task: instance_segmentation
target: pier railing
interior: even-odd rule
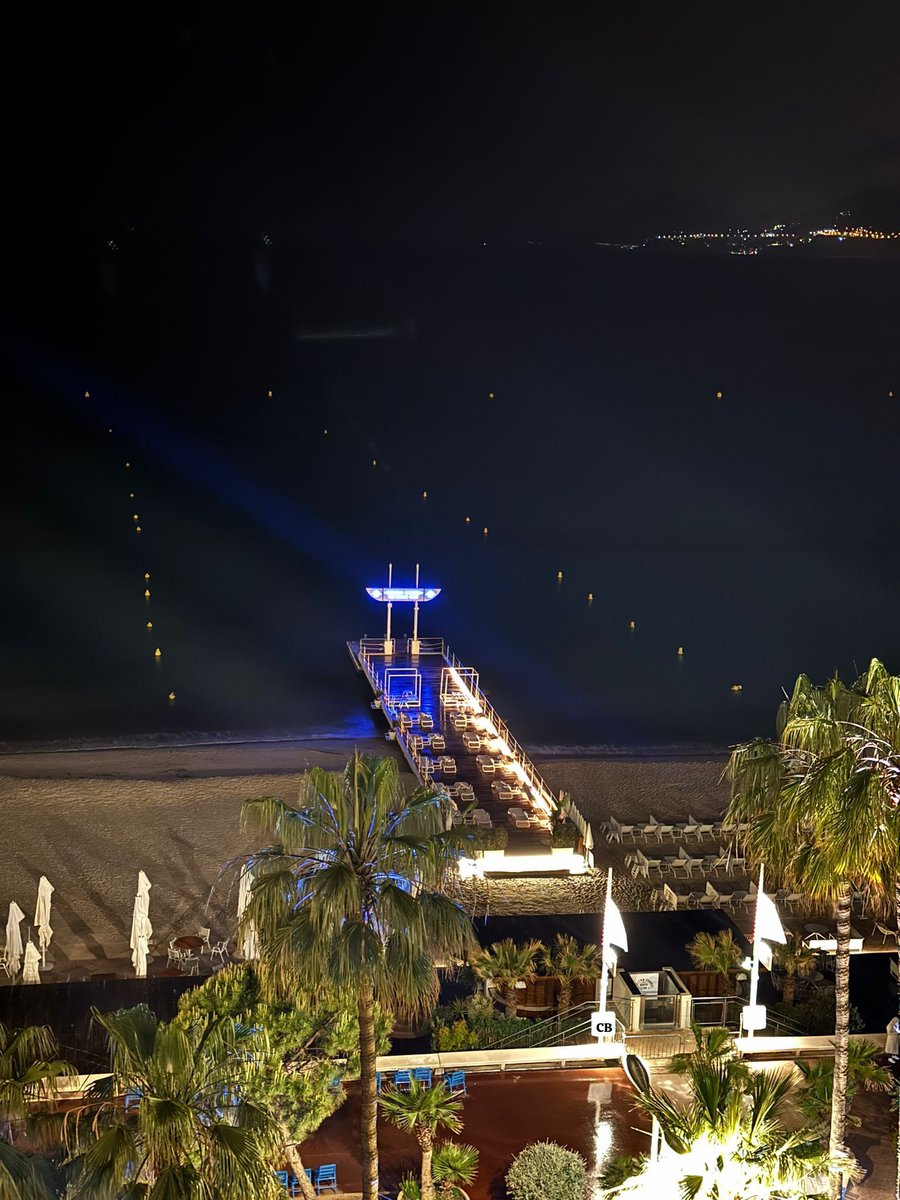
[[[562,795],[555,796],[526,753],[485,695],[477,681],[469,677],[467,665],[463,663],[442,638],[423,638],[419,640],[418,655],[440,655],[447,665],[458,672],[465,672],[469,681],[466,685],[473,693],[484,714],[496,729],[498,736],[506,742],[514,759],[519,765],[527,782],[553,813],[560,810]],[[385,640],[381,638],[362,638],[357,645],[356,657],[377,696],[385,703],[386,682],[373,660],[385,660]],[[583,839],[585,865],[593,866],[592,839],[587,821],[570,798],[565,806],[565,813],[577,828]],[[393,655],[412,655],[410,638],[394,638],[393,643]],[[397,742],[414,772],[418,775],[418,768],[404,737],[398,734]]]

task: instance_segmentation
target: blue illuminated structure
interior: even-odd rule
[[[410,653],[419,653],[418,618],[419,604],[433,600],[440,592],[441,588],[425,588],[419,586],[419,563],[415,569],[415,587],[392,587],[392,563],[389,563],[387,586],[366,588],[367,594],[372,598],[387,605],[386,631],[384,645],[385,654],[393,654],[393,642],[391,634],[391,623],[392,607],[394,603],[413,603],[414,609],[413,635],[410,647]]]

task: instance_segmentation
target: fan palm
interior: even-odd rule
[[[421,1200],[435,1200],[435,1193],[432,1163],[436,1133],[441,1127],[457,1134],[463,1126],[459,1116],[462,1106],[461,1099],[451,1094],[443,1082],[436,1087],[426,1087],[414,1080],[407,1091],[385,1090],[380,1099],[381,1108],[393,1124],[416,1137],[421,1151]]]
[[[473,1145],[448,1141],[436,1146],[433,1159],[433,1174],[439,1195],[447,1200],[457,1200],[460,1194],[459,1189],[472,1183],[477,1175],[479,1152]]]
[[[687,1072],[690,1094],[687,1104],[678,1103],[652,1088],[647,1079],[637,1090],[636,1106],[657,1120],[670,1153],[646,1165],[643,1171],[613,1191],[615,1195],[651,1194],[659,1200],[680,1200],[701,1196],[724,1200],[787,1200],[806,1196],[810,1186],[825,1169],[829,1158],[811,1128],[788,1129],[783,1120],[792,1088],[788,1073],[746,1075],[734,1070],[729,1060],[710,1061],[700,1056],[691,1061]],[[640,1081],[639,1070],[631,1076]]]
[[[449,822],[448,799],[429,787],[405,796],[395,760],[355,754],[341,776],[313,768],[303,777],[299,809],[271,797],[245,803],[242,815],[244,828],[273,837],[275,844],[253,856],[256,879],[244,920],[254,922],[262,943],[260,974],[271,992],[316,991],[325,982],[331,990],[355,995],[360,1033],[361,1131],[364,1200],[376,1200],[378,1188],[375,1003],[396,1014],[415,1016],[429,1012],[438,995],[435,959],[463,959],[472,945],[471,923],[455,895],[458,847]]]
[[[243,1089],[255,1070],[255,1054],[265,1051],[263,1034],[214,1015],[192,1024],[162,1023],[144,1006],[110,1014],[94,1013],[94,1019],[106,1030],[112,1072],[90,1088],[84,1108],[73,1114],[66,1128],[77,1175],[74,1195],[99,1200],[116,1197],[146,1197],[150,1200],[194,1200],[208,1196],[229,1200],[280,1195],[272,1170],[280,1144],[278,1125],[270,1111],[248,1098]]]
[[[773,946],[773,954],[775,961],[780,967],[784,976],[782,992],[784,1002],[789,1005],[794,1004],[797,979],[809,976],[815,971],[818,958],[817,952],[805,944],[801,939],[786,931],[786,944]]]
[[[572,987],[574,983],[599,978],[601,971],[600,952],[594,944],[588,944],[583,946],[572,936],[557,933],[554,944],[551,948],[541,947],[540,959],[548,975],[554,976],[559,980],[558,1013],[563,1016],[568,1012],[571,1004]]]
[[[743,952],[734,940],[731,930],[725,929],[713,935],[705,931],[698,932],[686,948],[696,967],[700,970],[715,971],[723,981],[723,986],[727,989],[730,983],[730,973],[744,958]]]
[[[0,1120],[4,1134],[0,1141],[0,1200],[42,1200],[52,1194],[46,1179],[45,1165],[40,1159],[17,1150],[14,1146],[16,1124],[24,1120],[32,1103],[52,1096],[55,1080],[61,1076],[75,1073],[74,1068],[56,1057],[57,1047],[51,1031],[47,1027],[32,1026],[12,1031],[0,1022]]]
[[[536,958],[543,945],[535,939],[518,946],[511,938],[507,938],[478,953],[470,958],[470,964],[480,978],[492,984],[504,1006],[506,1016],[514,1018],[517,1014],[517,984],[531,982],[536,976]]]
[[[798,1059],[797,1066],[804,1079],[804,1085],[797,1102],[798,1109],[807,1119],[824,1128],[828,1128],[833,1095],[834,1063],[823,1059],[813,1063]],[[849,1048],[848,1063],[847,1110],[847,1123],[859,1127],[860,1121],[851,1114],[852,1102],[860,1086],[873,1091],[890,1091],[892,1087],[891,1073],[876,1061],[880,1050],[875,1044],[861,1041],[851,1041]]]
[[[853,890],[867,892],[874,904],[900,910],[900,680],[875,659],[867,671],[849,688],[837,678],[818,688],[802,674],[778,714],[776,742],[757,739],[734,749],[728,766],[733,791],[728,816],[747,825],[746,850],[751,859],[766,863],[769,875],[817,900],[833,904],[836,924],[835,1017],[835,1065],[829,1148],[835,1165],[844,1160],[849,1033],[849,945]],[[835,1198],[841,1189],[836,1165],[831,1186]]]

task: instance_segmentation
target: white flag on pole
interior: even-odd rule
[[[755,927],[754,936],[755,941],[764,940],[786,944],[786,936],[783,928],[774,902],[764,892],[759,891],[757,895]]]
[[[603,949],[607,950],[614,945],[624,951],[628,951],[628,944],[627,935],[620,911],[612,899],[607,898],[603,927]]]

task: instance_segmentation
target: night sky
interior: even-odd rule
[[[173,9],[80,5],[40,13],[23,4],[5,21],[6,146],[13,229],[47,244],[80,233],[105,239],[135,228],[164,235],[211,239],[288,238],[303,244],[412,242],[441,245],[537,240],[581,243],[670,229],[828,217],[848,208],[862,219],[900,223],[900,74],[895,67],[900,18],[896,5],[422,5],[413,7],[306,4],[251,6],[234,19],[223,6],[198,6],[175,17]]]

